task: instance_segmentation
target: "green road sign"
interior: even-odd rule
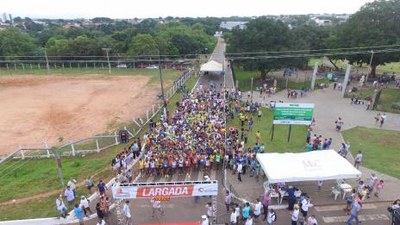
[[[308,103],[276,103],[273,115],[273,124],[293,124],[310,125],[312,122],[313,116],[314,104]]]

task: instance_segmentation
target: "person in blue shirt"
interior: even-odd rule
[[[246,221],[250,214],[250,208],[251,210],[250,206],[251,205],[247,202],[242,210],[242,220],[245,221]]]
[[[306,151],[308,152],[313,150],[313,145],[311,143],[307,143],[306,146]]]
[[[246,171],[248,163],[248,159],[246,155],[243,155],[242,159],[243,169],[243,175],[246,174]]]
[[[82,209],[82,208],[79,207],[79,204],[75,204],[74,210],[73,210],[76,217],[79,221],[79,224],[81,225],[85,224],[83,222],[84,215],[84,213]]]
[[[288,197],[288,210],[293,210],[294,205],[296,200],[295,193],[295,188],[291,186],[290,185],[288,191],[287,189]]]

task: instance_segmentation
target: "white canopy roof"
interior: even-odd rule
[[[201,66],[200,71],[203,72],[207,71],[208,72],[222,72],[223,70],[222,64],[219,63],[213,60],[210,61],[206,63]]]
[[[342,179],[357,178],[361,177],[361,172],[351,165],[348,161],[333,150],[321,150],[319,151],[314,151],[302,153],[269,153],[257,154],[257,160],[261,165],[268,179],[268,183],[289,182],[306,181],[329,180]]]

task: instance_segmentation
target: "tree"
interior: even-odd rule
[[[32,55],[36,48],[35,44],[34,43],[34,39],[32,38],[27,34],[15,28],[10,28],[0,31],[0,56],[25,56]]]
[[[301,49],[305,46],[296,42],[293,34],[286,24],[285,25],[282,21],[270,19],[265,17],[262,17],[252,20],[247,24],[245,29],[241,29],[237,28],[233,29],[231,37],[230,37],[227,51],[229,57],[229,53],[257,52],[270,51],[280,51]],[[283,58],[277,57],[277,54],[271,53],[268,54],[264,53],[259,57],[255,57],[257,59],[254,59],[254,54],[240,54],[241,58],[235,62],[243,65],[245,69],[252,70],[259,70],[261,74],[262,79],[265,79],[267,74],[274,69],[280,69],[284,67],[303,67],[307,62],[307,58]],[[268,59],[264,59],[261,57],[268,57]],[[230,56],[235,58],[235,54]]]
[[[337,34],[329,40],[330,45],[336,47],[349,47],[349,48],[400,44],[400,15],[400,0],[393,0],[387,1],[383,0],[379,0],[364,5],[358,12],[351,16],[347,22],[341,26]],[[400,59],[400,54],[397,52],[393,53],[375,53],[371,65],[371,75],[375,76],[377,66],[390,62],[399,61]],[[352,64],[354,63],[359,64],[365,63],[369,65],[372,51],[377,49],[370,48],[367,54],[349,55],[335,56],[336,59],[347,59]]]
[[[128,55],[134,55],[138,56],[143,55],[157,55],[158,53],[158,47],[155,41],[151,35],[149,34],[137,34],[133,39],[129,45]]]

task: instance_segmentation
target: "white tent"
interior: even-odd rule
[[[210,61],[202,65],[200,69],[201,72],[223,72],[223,69],[222,64],[219,63],[213,60]]]
[[[302,153],[269,153],[257,154],[257,160],[261,165],[268,179],[268,183],[289,182],[307,181],[328,180],[342,179],[359,178],[361,177],[361,172],[351,165],[348,161],[333,150],[321,150],[319,151],[314,151]]]

